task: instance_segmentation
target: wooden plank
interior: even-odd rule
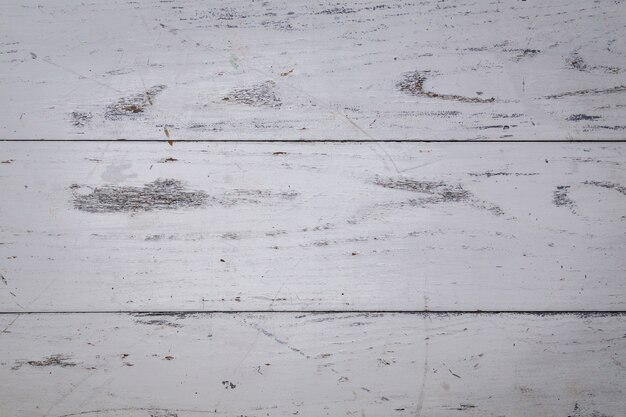
[[[193,417],[200,415],[241,416],[453,416],[621,416],[626,408],[626,389],[624,315],[603,316],[585,315],[507,315],[307,314],[208,314],[177,316],[116,315],[112,314],[22,315],[2,335],[0,373],[0,413],[9,416]],[[4,323],[14,318],[0,317]]]
[[[621,2],[574,0],[502,3],[486,0],[445,3],[437,1],[404,2],[367,0],[357,2],[319,1],[250,2],[238,0],[205,3],[197,0],[94,1],[54,0],[38,3],[22,0],[1,2],[0,9],[0,138],[19,139],[307,139],[407,140],[418,139],[507,139],[530,140],[557,139],[624,139],[624,109],[626,105],[626,56],[625,10]]]
[[[625,144],[437,144],[243,144],[89,143],[6,143],[1,143],[0,185],[5,197],[0,204],[0,301],[3,311],[310,310],[625,310],[626,304],[626,199]]]

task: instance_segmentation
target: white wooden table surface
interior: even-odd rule
[[[146,0],[132,1],[4,0],[0,10],[0,417],[380,416],[626,417],[626,5],[625,1],[361,1],[355,2]]]

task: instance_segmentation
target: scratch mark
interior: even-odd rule
[[[0,334],[7,333],[8,333],[7,331],[16,321],[20,316],[19,314],[17,315],[16,315],[14,319],[4,328]]]
[[[424,370],[422,376],[422,382],[419,393],[418,398],[415,414],[416,417],[420,417],[423,408],[423,404],[425,399],[425,390],[429,364],[429,323],[431,319],[429,316],[424,322],[425,332],[426,335],[425,340],[424,362],[423,366]],[[425,305],[427,300],[425,295]]]
[[[95,83],[108,89],[112,90],[121,94],[123,94],[123,92],[105,83],[103,83],[96,79],[79,73],[71,69],[56,63],[52,61],[48,58],[44,58],[42,61],[50,65],[54,66],[72,74],[76,76],[80,79],[84,79],[89,80]]]
[[[400,174],[400,171],[395,163],[395,162],[393,159],[385,149],[381,143],[377,143],[378,147],[383,151],[391,163],[394,168],[396,172],[396,173]]]
[[[46,292],[47,292],[50,287],[55,283],[58,278],[59,277],[57,277],[50,282],[43,291],[40,292],[28,305],[30,306],[35,302]]]
[[[291,277],[291,274],[287,274],[289,275],[284,279],[273,298],[269,306],[269,310],[273,307],[274,303],[278,298],[278,296],[283,288],[287,282]],[[306,256],[302,256],[291,269],[291,270],[295,270],[305,257]]]
[[[457,374],[451,371],[451,369],[448,369],[451,374],[457,378],[461,379],[459,378],[462,378]]]
[[[61,404],[77,389],[88,379],[97,374],[93,373],[89,373],[87,376],[82,379],[75,385],[71,388],[69,392],[68,392],[55,403],[51,405],[44,415],[44,417],[48,416],[51,411],[51,410],[55,408]]]
[[[259,328],[252,342],[247,350],[244,354],[242,358],[238,363],[233,370],[233,374],[235,374],[239,369],[245,360],[249,355],[254,347],[258,339],[261,332],[260,328]],[[219,405],[219,400],[218,403]]]

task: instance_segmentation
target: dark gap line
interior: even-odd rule
[[[515,310],[365,310],[361,309],[359,310],[174,310],[170,311],[162,310],[145,311],[123,310],[66,311],[16,311],[12,312],[2,311],[0,315],[59,315],[82,314],[112,314],[135,315],[183,315],[206,314],[356,314],[394,314],[437,315],[462,315],[466,314],[485,315],[509,314],[542,316],[551,315],[626,315],[626,310],[539,310],[535,311],[529,310],[523,310],[519,311]]]
[[[600,139],[564,140],[560,139],[540,140],[532,140],[514,139],[504,140],[490,139],[486,140],[450,139],[416,139],[376,140],[338,139],[244,139],[229,140],[223,139],[208,140],[200,139],[196,140],[192,139],[182,139],[180,140],[172,140],[173,143],[283,143],[608,143],[626,143],[626,139],[618,139],[614,140]],[[155,139],[140,139],[136,140],[122,139],[0,139],[0,142],[48,142],[53,143],[72,142],[79,143],[90,142],[97,143],[101,142],[156,143],[161,143],[168,144],[169,140]]]

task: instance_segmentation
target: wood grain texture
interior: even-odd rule
[[[626,99],[626,8],[623,1],[556,0],[547,2],[439,1],[400,2],[367,0],[356,2],[320,1],[274,1],[270,2],[157,0],[92,2],[53,0],[38,4],[27,1],[4,1],[0,6],[0,138],[17,139],[342,139],[369,140],[458,139],[463,140],[624,139]]]
[[[626,144],[386,144],[203,144],[129,143],[4,143],[0,146],[0,186],[5,196],[0,204],[0,301],[3,311],[306,310],[624,310],[626,306],[626,174],[623,162]]]
[[[539,316],[508,314],[493,315],[329,314],[272,314],[212,314],[163,316],[98,314],[44,315],[1,316],[2,329],[13,320],[13,324],[0,335],[0,413],[11,417],[65,416],[110,417],[279,416],[505,416],[509,417],[572,416],[576,417],[621,416],[626,408],[626,345],[624,316],[562,315]]]

